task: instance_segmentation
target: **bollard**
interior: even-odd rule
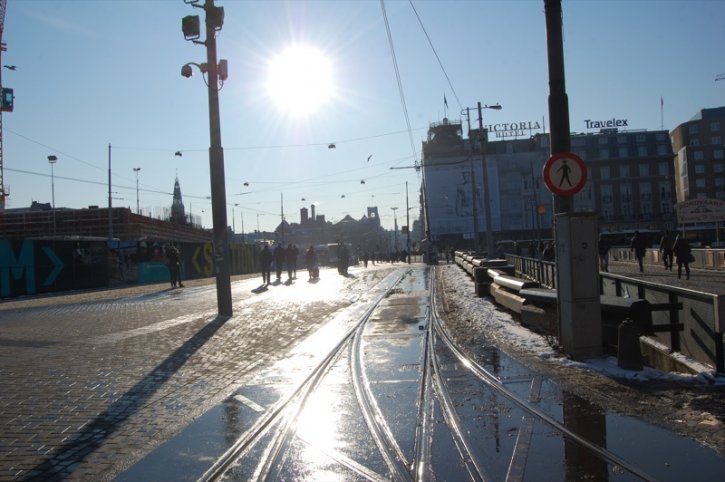
[[[619,326],[618,331],[618,366],[625,369],[638,371],[643,369],[641,349],[639,339],[640,336],[637,324],[627,317]]]

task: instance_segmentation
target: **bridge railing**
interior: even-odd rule
[[[669,331],[656,333],[651,336],[674,352],[679,352],[706,365],[713,367],[720,373],[725,373],[725,347],[723,343],[723,333],[725,333],[725,295],[709,293],[657,283],[612,273],[599,272],[601,291],[602,295],[637,298],[649,301],[653,307],[652,318],[654,327],[667,325],[674,326],[681,324],[682,329],[673,329]],[[517,276],[534,280],[550,288],[556,288],[556,263],[515,255],[506,255],[507,261],[515,267]],[[723,250],[693,250],[697,260],[706,264],[708,260],[718,259]],[[649,250],[647,254],[653,262],[657,262],[658,250]],[[629,250],[624,250],[624,256],[629,256]],[[619,260],[626,260],[631,258],[620,257]]]

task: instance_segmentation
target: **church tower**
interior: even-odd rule
[[[179,224],[186,224],[186,219],[184,206],[182,200],[182,198],[178,176],[175,180],[173,195],[173,202],[171,208],[171,222]]]

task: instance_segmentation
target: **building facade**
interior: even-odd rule
[[[690,120],[675,127],[670,134],[674,155],[674,166],[677,189],[677,203],[698,198],[705,198],[725,200],[725,107],[709,109],[702,109]]]
[[[545,133],[516,133],[522,137],[509,138],[497,135],[495,141],[489,141],[488,131],[470,129],[464,138],[461,122],[444,121],[430,125],[427,139],[423,144],[423,182],[427,203],[430,237],[441,246],[473,247],[476,231],[480,247],[485,245],[486,213],[490,213],[490,225],[496,241],[513,240],[538,240],[553,238],[553,198],[543,182],[543,167],[550,154],[549,136]],[[605,128],[596,133],[571,134],[571,149],[587,163],[589,174],[587,183],[574,199],[575,211],[599,212],[600,230],[614,232],[640,229],[659,230],[674,228],[675,179],[672,148],[668,131],[620,131],[616,128]]]

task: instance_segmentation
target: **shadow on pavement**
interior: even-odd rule
[[[103,444],[106,439],[118,429],[121,424],[145,405],[148,401],[186,362],[190,357],[204,345],[229,318],[225,316],[217,316],[214,320],[204,326],[191,338],[173,352],[160,364],[138,382],[132,388],[86,425],[70,439],[49,455],[47,459],[29,471],[23,480],[46,480],[60,478],[67,478],[80,466],[80,462]]]

